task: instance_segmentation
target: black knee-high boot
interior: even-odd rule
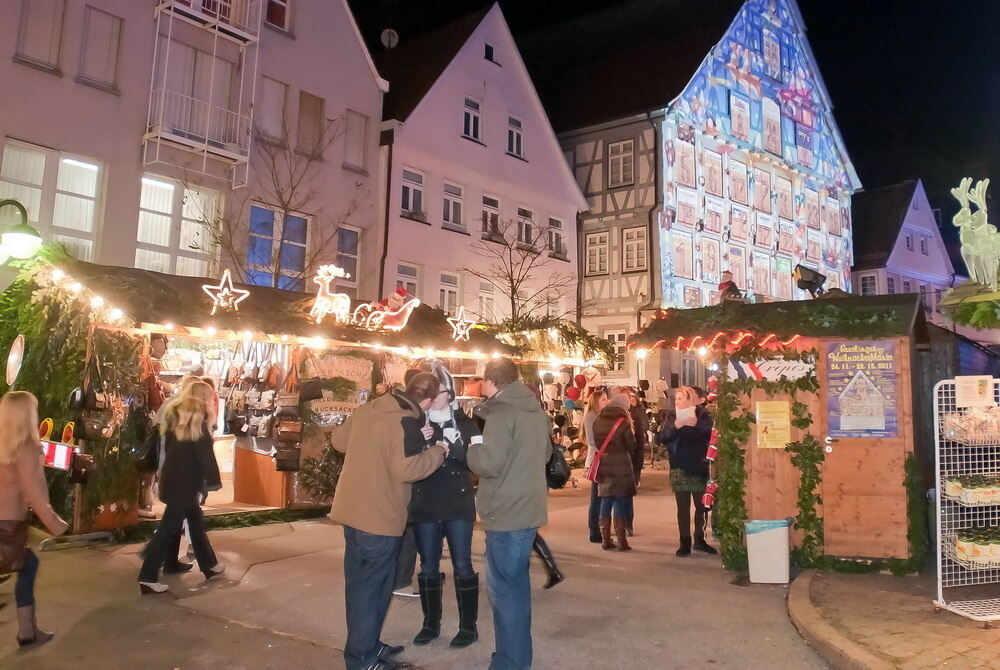
[[[541,560],[547,575],[547,581],[543,588],[549,589],[561,582],[565,580],[564,574],[560,571],[548,546],[540,534],[536,534],[533,546],[534,550]]]
[[[454,648],[465,648],[478,640],[478,631],[477,627],[479,592],[479,574],[474,574],[469,577],[455,577],[455,583],[459,617],[460,624],[458,634],[450,641],[450,646]]]
[[[414,644],[419,646],[427,644],[439,636],[442,612],[442,602],[443,574],[425,576],[420,574],[418,578],[419,593],[424,619],[422,628],[414,639]]]

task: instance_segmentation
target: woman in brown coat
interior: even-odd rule
[[[599,450],[611,433],[610,441],[600,461],[597,473],[598,496],[601,500],[599,523],[602,539],[602,548],[606,550],[616,548],[611,539],[612,511],[614,515],[614,525],[618,551],[629,551],[625,522],[628,503],[636,492],[633,454],[637,447],[625,397],[617,396],[601,412],[594,424],[595,441]]]
[[[17,641],[20,647],[37,646],[49,641],[53,634],[38,630],[35,614],[34,584],[39,564],[38,558],[27,546],[27,515],[30,508],[51,533],[58,536],[66,532],[68,525],[50,506],[38,434],[37,400],[32,394],[25,392],[9,392],[0,401],[0,572],[12,570],[18,573],[15,589],[18,624]]]

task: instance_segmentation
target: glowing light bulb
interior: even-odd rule
[[[242,335],[243,339],[248,340],[252,339],[253,338],[253,334],[251,331],[247,330],[242,333]]]
[[[171,322],[169,322],[165,324],[164,328],[169,331],[173,331],[175,329],[175,325]]]
[[[82,285],[78,282],[73,282],[68,288],[73,294],[79,293],[82,289]]]
[[[497,359],[501,357],[501,355],[499,352],[493,351],[495,352],[492,352],[491,356],[493,359]]]
[[[110,319],[115,320],[122,319],[124,315],[123,311],[119,308],[113,308],[109,314]]]
[[[103,297],[99,296],[94,296],[90,301],[90,306],[93,308],[99,308],[104,305],[104,301]]]
[[[217,334],[217,330],[214,326],[210,326],[205,329],[206,334],[210,336],[214,336]]]
[[[635,355],[637,359],[642,360],[646,358],[647,356],[647,350],[645,349],[640,349],[636,350]]]
[[[708,355],[709,351],[706,347],[703,346],[698,348],[697,353],[700,357],[704,357]]]
[[[287,334],[283,334],[280,336],[280,340],[284,342],[286,342],[289,340],[289,336]]]
[[[58,282],[65,278],[65,272],[58,268],[54,268],[51,274],[52,280]]]

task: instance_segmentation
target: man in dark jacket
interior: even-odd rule
[[[547,487],[545,469],[552,447],[549,435],[549,422],[534,393],[520,381],[517,368],[510,359],[497,359],[486,365],[483,390],[488,399],[478,410],[486,421],[482,443],[469,446],[467,457],[469,468],[480,477],[477,506],[486,534],[487,583],[493,614],[496,649],[489,670],[528,670],[532,662],[531,615],[529,560],[538,528],[547,522]]]
[[[346,455],[334,498],[330,518],[344,526],[345,543],[345,595],[348,632],[344,652],[347,670],[392,670],[398,666],[387,658],[402,651],[402,647],[391,647],[378,640],[390,602],[401,540],[406,524],[412,482],[422,480],[438,469],[449,452],[446,445],[426,447],[424,412],[439,392],[439,381],[431,374],[418,374],[411,379],[405,392],[393,391],[357,408],[346,422],[331,432],[331,444]]]

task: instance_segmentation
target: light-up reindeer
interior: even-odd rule
[[[998,272],[1000,265],[1000,237],[995,226],[988,222],[986,194],[990,181],[986,179],[980,181],[972,188],[972,178],[962,178],[959,188],[951,190],[952,195],[959,201],[962,207],[953,218],[953,225],[960,228],[961,255],[967,266],[971,281],[987,286],[994,291],[999,289]],[[977,210],[973,213],[971,205],[976,205]]]
[[[330,289],[331,282],[338,278],[347,278],[351,276],[342,269],[333,265],[323,265],[318,269],[317,274],[313,281],[320,286],[310,314],[319,324],[327,314],[332,314],[339,323],[347,323],[350,319],[351,300],[347,294],[337,293],[332,293]]]

